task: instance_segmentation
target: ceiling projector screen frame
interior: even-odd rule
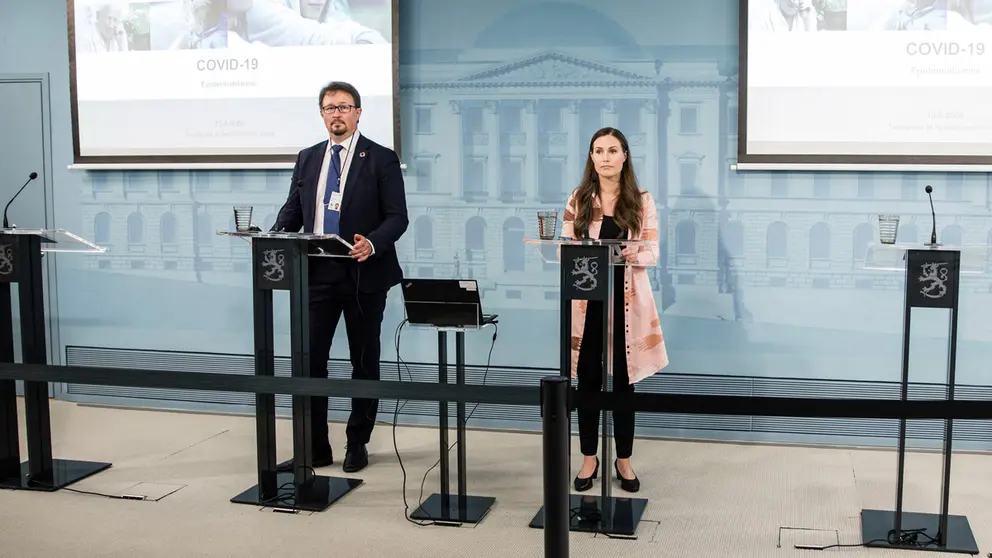
[[[749,50],[753,44],[749,37],[750,19],[755,13],[751,7],[760,3],[764,7],[775,0],[739,0],[738,148],[736,170],[922,171],[933,170],[952,172],[992,172],[992,133],[988,141],[990,149],[987,154],[877,153],[779,153],[769,152],[753,153],[754,146],[749,144],[749,133],[758,127],[748,127],[748,118],[758,112],[758,108],[749,104],[749,83],[752,67],[749,63]],[[871,32],[890,36],[899,33],[903,49],[897,52],[893,49],[893,56],[900,56],[909,43],[929,42],[934,45],[955,43],[954,37],[930,30],[924,32],[876,30]],[[982,56],[967,57],[963,55],[953,62],[961,64],[981,64],[983,59],[992,61],[992,31],[983,38],[981,34],[966,35],[974,53],[975,44],[982,43]],[[878,52],[893,45],[894,41],[875,41],[867,32],[851,36],[851,48],[864,47],[861,53]],[[936,66],[953,63],[946,56],[931,55],[916,64]],[[815,35],[847,33],[848,18],[842,31],[820,30]],[[765,100],[765,106],[782,107],[782,98]],[[992,93],[992,70],[985,74],[990,86],[978,85]],[[957,109],[951,108],[942,116],[960,119]],[[850,70],[851,79],[863,78],[866,71]],[[868,146],[885,146],[885,141],[861,140]],[[774,33],[779,36],[804,37],[805,33]],[[799,68],[798,74],[815,70],[816,60],[808,68]],[[784,58],[802,50],[794,49],[790,54],[777,54]],[[907,64],[906,58],[896,58],[895,62]],[[901,67],[894,65],[886,69],[894,72]],[[783,137],[782,142],[788,143],[796,140]],[[838,111],[832,110],[827,115],[837,115]],[[865,0],[849,0],[849,4]],[[751,104],[758,102],[751,98]],[[815,105],[815,99],[808,99]],[[934,144],[942,143],[935,139]]]
[[[77,70],[77,38],[76,5],[80,3],[93,4],[93,1],[66,0],[68,32],[70,107],[71,112],[73,151],[73,163],[69,168],[97,169],[102,168],[111,169],[134,168],[157,169],[170,168],[174,169],[249,168],[263,169],[268,168],[292,168],[298,151],[318,141],[297,146],[292,153],[177,154],[133,155],[83,155],[81,151]],[[402,158],[400,122],[399,77],[399,0],[388,0],[391,12],[390,46],[391,54],[391,76],[392,136],[393,148]],[[318,86],[306,98],[301,97],[294,99],[307,109],[312,108],[312,121],[322,126],[316,98],[319,92]],[[234,58],[247,58],[241,54],[235,54]],[[231,58],[226,55],[219,58]],[[358,90],[363,93],[360,84]]]

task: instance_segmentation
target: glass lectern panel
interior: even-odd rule
[[[611,246],[611,265],[625,265],[635,267],[654,267],[658,265],[658,258],[656,254],[657,243],[653,241],[641,240],[576,240],[561,238],[557,239],[525,239],[524,243],[536,247],[544,263],[561,263],[561,246]],[[623,252],[626,248],[634,252],[629,258],[624,256]]]
[[[351,258],[349,252],[353,248],[352,244],[336,234],[295,233],[285,232],[238,231],[218,231],[217,235],[246,238],[246,240],[259,239],[308,240],[308,255],[312,257],[326,257]]]
[[[105,253],[108,248],[99,246],[65,230],[57,229],[0,228],[0,235],[6,235],[10,236],[23,235],[38,236],[42,238],[41,252]]]
[[[883,271],[906,271],[906,251],[911,250],[922,250],[931,249],[937,251],[945,251],[950,250],[959,251],[961,255],[961,274],[985,274],[992,263],[992,247],[985,245],[962,246],[942,245],[935,247],[919,244],[898,243],[890,244],[875,242],[869,244],[865,256],[864,268],[868,270]]]

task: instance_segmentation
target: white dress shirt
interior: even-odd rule
[[[332,139],[328,141],[318,178],[316,197],[316,207],[314,223],[314,231],[318,234],[325,233],[324,229],[325,199],[327,178],[333,153],[332,145],[343,145],[339,155],[342,166],[340,174],[340,181],[339,192],[344,195],[348,175],[360,136],[360,132],[356,130],[352,136],[339,143]],[[346,241],[353,244],[354,238],[342,238]],[[373,256],[375,250],[370,241]]]

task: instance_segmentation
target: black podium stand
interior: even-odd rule
[[[440,493],[434,493],[411,514],[411,519],[429,521],[440,524],[458,525],[479,523],[488,513],[495,501],[494,497],[467,495],[466,404],[462,401],[456,402],[456,452],[458,469],[457,478],[457,496],[450,495],[449,435],[448,430],[449,402],[441,400],[439,404]],[[455,332],[455,360],[456,384],[460,386],[465,385],[465,331],[481,329],[482,325],[459,327],[436,327],[438,335],[438,383],[448,384],[448,366],[447,353],[449,332]],[[473,310],[474,315],[479,315],[476,305]],[[407,306],[418,302],[407,300]]]
[[[906,419],[900,419],[898,446],[897,487],[895,510],[862,509],[862,541],[865,546],[958,553],[977,554],[979,550],[967,518],[949,514],[950,485],[953,433],[953,420],[945,420],[942,455],[943,459],[941,506],[939,514],[904,512],[903,505],[906,447]],[[960,249],[944,249],[939,246],[931,246],[927,249],[905,248],[905,287],[901,395],[903,401],[908,400],[910,340],[912,310],[919,308],[949,309],[948,362],[946,392],[949,401],[954,399],[958,310],[962,257]],[[890,251],[904,248],[892,247]]]
[[[47,352],[42,263],[43,252],[101,253],[106,250],[62,230],[16,229],[0,229],[0,361],[14,362],[13,310],[10,284],[17,284],[21,327],[22,361],[27,364],[48,364]],[[18,418],[15,380],[0,380],[0,488],[45,491],[55,491],[111,467],[111,463],[60,459],[53,459],[48,382],[24,380],[24,390],[28,460],[20,463]]]
[[[613,266],[636,265],[615,257],[623,247],[649,246],[650,242],[631,240],[524,240],[529,244],[537,245],[546,262],[560,262],[560,325],[560,370],[562,376],[571,377],[571,349],[572,301],[600,301],[604,303],[604,345],[603,391],[611,391],[613,374],[627,371],[613,371],[614,283]],[[570,531],[599,533],[628,537],[634,536],[648,502],[645,498],[612,497],[613,468],[612,449],[612,413],[604,408],[601,423],[601,439],[600,474],[601,494],[597,496],[578,494],[569,495]],[[530,527],[544,529],[546,510],[542,507],[531,522]]]
[[[273,316],[273,291],[288,291],[290,300],[291,340],[291,373],[293,377],[309,377],[310,359],[308,293],[308,257],[346,257],[347,250],[336,235],[323,235],[283,233],[222,232],[218,234],[250,238],[252,246],[255,365],[255,374],[259,376],[275,376],[275,360]],[[231,499],[235,503],[303,511],[322,511],[360,485],[360,479],[319,476],[314,473],[311,441],[311,398],[307,396],[292,396],[293,459],[291,471],[280,471],[276,461],[276,410],[274,394],[256,394],[257,484]]]

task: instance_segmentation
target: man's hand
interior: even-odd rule
[[[353,247],[349,255],[358,260],[358,262],[363,262],[371,256],[372,252],[372,248],[370,242],[363,236],[355,233],[354,238]]]

